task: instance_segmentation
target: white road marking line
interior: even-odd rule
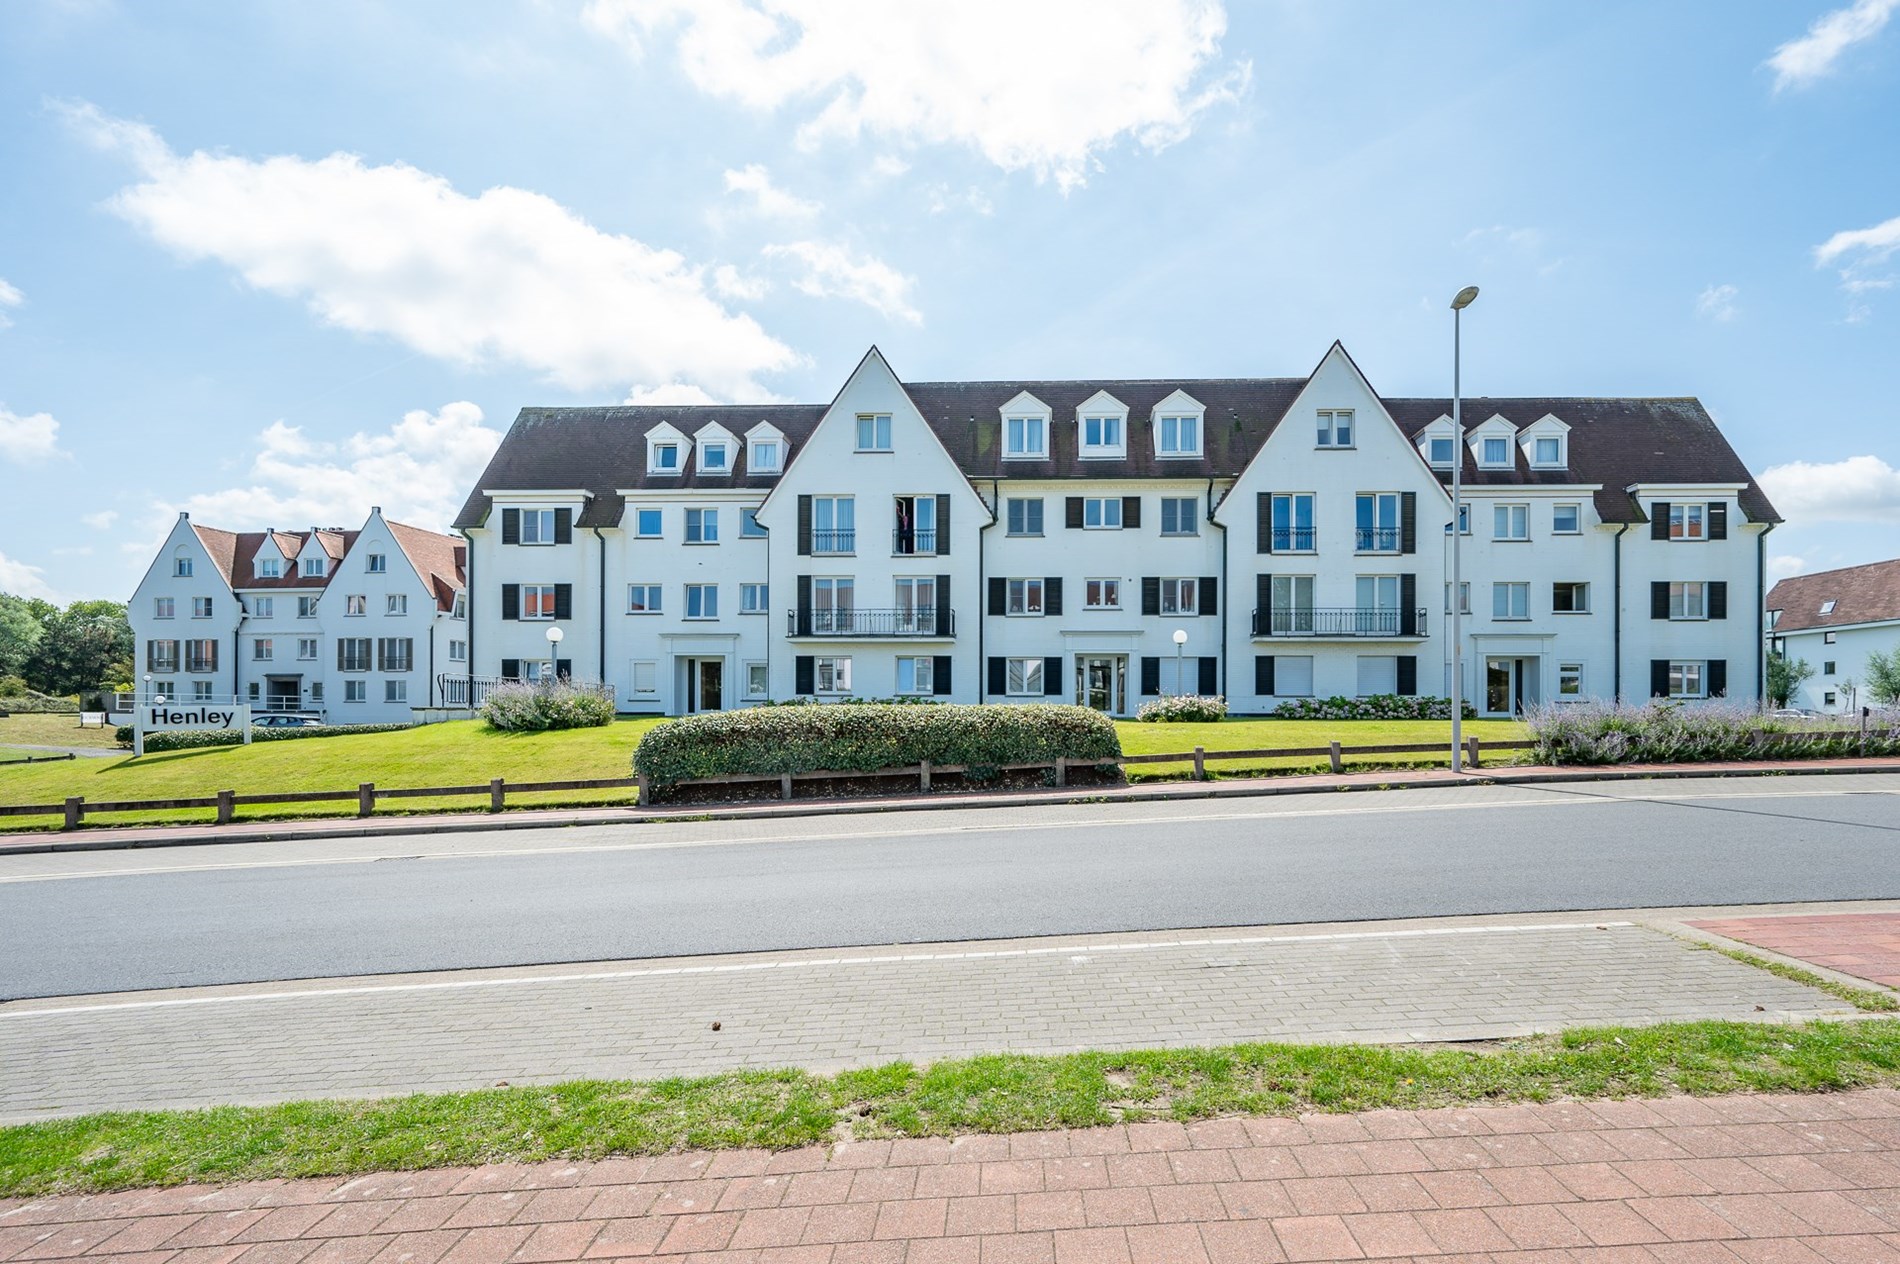
[[[641,978],[744,973],[807,968],[1034,957],[1065,954],[1131,953],[1166,949],[1528,933],[1633,927],[1629,921],[1435,927],[1396,930],[1199,938],[1158,941],[901,954],[864,955],[540,975],[325,987],[217,996],[194,996],[31,1009],[0,1008],[0,1021],[120,1011],[363,995],[626,980]]]

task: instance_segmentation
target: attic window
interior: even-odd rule
[[[1038,416],[1010,416],[1005,421],[1006,439],[1005,456],[1011,459],[1042,459],[1046,452],[1046,428],[1044,419]]]
[[[1481,451],[1482,455],[1481,464],[1488,468],[1500,468],[1507,467],[1511,464],[1509,439],[1501,437],[1487,437],[1482,440]]]
[[[1163,415],[1156,420],[1157,455],[1163,457],[1188,457],[1199,456],[1201,452],[1201,418],[1194,415]]]
[[[756,440],[751,442],[749,449],[749,473],[776,473],[780,467],[780,444],[775,440]]]
[[[1116,457],[1124,455],[1123,419],[1118,416],[1098,415],[1084,417],[1081,422],[1082,441],[1081,454],[1085,457]]]
[[[281,574],[282,558],[259,558],[256,569],[259,578],[278,578]]]
[[[1428,441],[1429,464],[1435,468],[1449,468],[1453,462],[1454,440],[1448,436],[1433,436]]]
[[[1822,603],[1819,609],[1819,615],[1828,615],[1834,612],[1837,604],[1835,600],[1829,600]]]
[[[654,444],[652,451],[651,469],[655,472],[668,473],[677,472],[680,468],[679,445],[671,442]]]
[[[304,558],[302,564],[302,574],[307,577],[322,577],[326,572],[326,560],[321,557],[312,556]]]
[[[1534,439],[1532,458],[1534,465],[1540,467],[1562,467],[1564,464],[1562,440],[1556,436],[1539,436]]]
[[[711,443],[703,446],[701,450],[700,468],[702,473],[713,474],[724,474],[730,471],[729,450],[725,443]]]

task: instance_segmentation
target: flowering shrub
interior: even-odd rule
[[[1866,731],[1828,721],[1806,722],[1765,716],[1743,705],[1704,704],[1691,706],[1661,702],[1639,706],[1595,701],[1535,707],[1526,715],[1537,763],[1593,765],[1625,763],[1707,762],[1759,758],[1814,758],[1834,756],[1900,754],[1900,718],[1875,724]]]
[[[564,681],[548,685],[506,682],[490,690],[481,708],[481,716],[491,727],[506,731],[535,732],[607,725],[614,719],[612,696],[602,690],[573,685]]]
[[[1162,698],[1140,705],[1135,718],[1140,722],[1161,723],[1215,722],[1226,718],[1228,709],[1224,698],[1218,696],[1183,695]]]
[[[1429,719],[1451,719],[1451,700],[1441,697],[1383,694],[1363,697],[1335,696],[1323,699],[1315,698],[1298,699],[1282,703],[1269,713],[1276,718],[1342,720],[1369,719],[1384,720]],[[1464,719],[1476,719],[1476,709],[1468,702],[1462,708]]]

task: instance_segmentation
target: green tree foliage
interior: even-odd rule
[[[27,602],[37,620],[37,635],[32,637],[18,672],[35,689],[47,694],[66,695],[131,678],[134,639],[124,604],[107,601],[78,601],[61,610],[43,601]],[[0,612],[0,628],[7,628],[7,616]],[[19,602],[18,598],[0,598],[0,602]],[[0,631],[11,642],[13,632]]]
[[[1814,668],[1804,659],[1791,660],[1781,653],[1770,654],[1767,670],[1767,687],[1771,704],[1777,707],[1786,707],[1799,685],[1814,675]]]
[[[1884,705],[1900,704],[1900,646],[1887,652],[1874,651],[1869,653],[1866,662],[1866,682],[1869,693],[1874,701]]]
[[[0,676],[22,676],[32,655],[42,636],[44,619],[59,612],[51,603],[0,593]]]

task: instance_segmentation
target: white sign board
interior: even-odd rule
[[[140,703],[134,710],[134,755],[144,754],[144,737],[149,732],[173,730],[237,730],[242,733],[244,745],[252,741],[252,718],[249,704],[242,702],[227,703],[166,701]]]

